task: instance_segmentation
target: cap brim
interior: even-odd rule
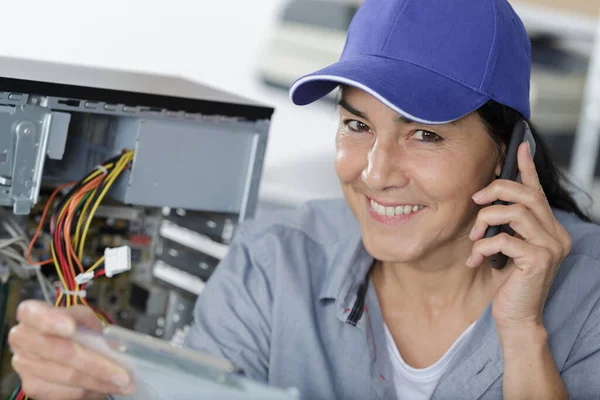
[[[307,105],[325,96],[341,84],[344,84],[361,89],[375,97],[387,106],[410,120],[427,124],[442,124],[457,120],[474,111],[487,102],[490,98],[465,85],[422,67],[407,62],[366,55],[360,55],[331,65],[297,80],[290,89],[290,98],[295,105]]]

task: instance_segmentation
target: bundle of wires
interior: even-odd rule
[[[20,223],[13,214],[0,207],[0,218],[2,227],[11,238],[6,238],[0,239],[0,257],[3,263],[9,267],[19,278],[26,280],[31,278],[35,275],[41,288],[43,297],[45,301],[50,302],[50,296],[49,291],[54,290],[51,283],[42,274],[39,266],[30,266],[25,256],[30,239],[27,236]]]
[[[89,269],[83,269],[83,254],[88,232],[93,218],[99,206],[109,190],[114,184],[116,180],[130,164],[133,158],[133,151],[124,151],[123,153],[104,162],[78,182],[71,182],[58,187],[51,195],[46,205],[37,229],[28,247],[26,257],[30,265],[37,265],[54,264],[57,273],[60,280],[60,284],[56,291],[55,307],[69,307],[77,305],[85,305],[93,309],[99,320],[104,324],[110,324],[114,323],[110,317],[104,311],[91,307],[85,296],[85,286],[90,279],[104,275],[103,261],[104,257],[99,258]],[[55,207],[50,223],[51,245],[51,259],[44,261],[36,262],[31,259],[31,251],[42,230],[47,214],[57,195],[68,187],[72,187]],[[27,400],[27,395],[18,387],[9,400]]]

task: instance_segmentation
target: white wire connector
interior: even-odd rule
[[[98,165],[94,168],[97,169],[99,169],[104,175],[108,175],[108,170],[102,165]]]
[[[115,275],[129,270],[131,269],[131,256],[130,249],[127,245],[115,248],[106,248],[104,254],[105,258],[104,262],[105,266],[105,272],[106,276],[110,278]]]
[[[78,274],[75,278],[76,283],[79,285],[85,284],[92,280],[94,277],[94,271],[89,271],[82,273]]]
[[[86,290],[79,290],[75,291],[67,290],[63,287],[61,285],[61,292],[66,295],[79,296],[77,297],[85,298],[87,294]]]

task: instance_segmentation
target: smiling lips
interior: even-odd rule
[[[421,205],[407,205],[385,206],[378,203],[372,199],[370,199],[370,206],[372,210],[380,216],[385,216],[389,217],[407,215],[417,212],[425,207]]]

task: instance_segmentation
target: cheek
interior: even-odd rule
[[[467,157],[449,157],[440,153],[439,155],[422,155],[419,157],[414,157],[411,164],[412,168],[411,175],[418,185],[434,199],[441,202],[468,202],[473,193],[482,188],[489,174],[486,172],[490,167],[487,163],[483,163],[479,160],[470,159]]]
[[[363,151],[349,146],[344,146],[338,145],[335,157],[335,171],[341,183],[348,184],[360,179],[366,164],[367,156]]]

